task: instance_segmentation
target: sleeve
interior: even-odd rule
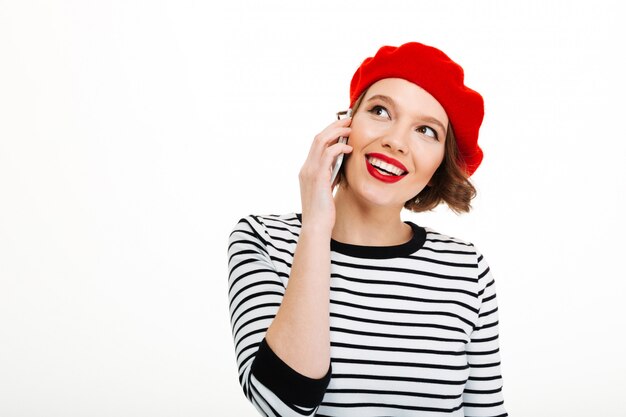
[[[464,389],[463,398],[464,416],[469,417],[502,417],[508,415],[505,409],[502,390],[503,386],[499,346],[498,311],[496,296],[495,282],[490,269],[481,253],[477,253],[479,295],[480,303],[478,321],[472,332],[470,341],[466,347],[466,351],[470,372],[468,380]]]
[[[298,373],[281,360],[271,349],[265,340],[265,335],[279,308],[285,291],[285,286],[267,250],[270,241],[262,224],[253,216],[247,216],[239,221],[229,237],[228,252],[228,291],[230,316],[240,383],[245,395],[263,416],[299,417],[315,415],[330,380],[330,371],[321,379],[312,379]]]

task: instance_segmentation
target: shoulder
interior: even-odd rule
[[[296,213],[287,213],[285,214],[250,214],[240,219],[234,227],[231,234],[240,233],[256,236],[261,241],[285,238],[292,237],[298,237],[301,226],[301,223]]]
[[[471,242],[457,237],[446,235],[428,227],[424,227],[426,234],[426,240],[423,248],[440,256],[449,256],[468,265],[471,265],[479,270],[479,275],[485,271],[488,267],[483,255],[477,247]]]
[[[444,260],[466,267],[469,274],[477,284],[477,290],[479,295],[485,291],[485,288],[493,284],[494,279],[488,264],[480,250],[471,242],[461,239],[443,234],[425,226],[426,234],[426,241],[424,247],[425,250],[432,252],[429,256]]]
[[[455,237],[441,233],[433,229],[428,227],[424,227],[426,234],[426,243],[430,243],[433,247],[434,246],[444,247],[448,249],[456,249],[463,252],[468,252],[472,253],[476,251],[475,246],[471,242]]]

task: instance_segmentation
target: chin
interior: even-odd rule
[[[405,203],[409,200],[413,198],[424,188],[426,184],[415,184],[409,188],[415,191],[408,195],[403,195],[402,190],[392,185],[385,184],[375,179],[371,178],[367,172],[365,167],[358,167],[365,171],[364,176],[355,175],[350,177],[356,178],[355,184],[351,184],[347,179],[345,173],[342,180],[350,191],[359,199],[365,201],[371,205],[378,207],[396,207],[403,208]],[[401,187],[407,193],[408,187]],[[406,178],[400,181],[405,181],[409,178]],[[348,172],[350,175],[352,172]]]
[[[385,207],[403,207],[406,200],[402,200],[396,195],[392,193],[384,193],[379,189],[372,187],[363,186],[358,190],[356,190],[360,198],[365,201],[370,205],[375,206],[380,208]]]

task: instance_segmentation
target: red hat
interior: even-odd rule
[[[477,142],[479,130],[484,114],[483,98],[480,94],[464,85],[464,70],[440,50],[417,42],[409,42],[398,47],[386,46],[381,47],[374,57],[366,58],[353,76],[350,87],[350,107],[352,107],[362,92],[377,81],[387,78],[402,78],[419,86],[432,95],[444,108],[452,125],[460,153],[461,163],[469,177],[473,174],[482,161],[483,153]]]

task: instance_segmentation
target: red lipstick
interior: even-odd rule
[[[370,153],[365,156],[376,158],[382,160],[382,161],[395,166],[404,171],[407,172],[408,170],[401,162],[395,159],[380,153]]]
[[[369,162],[368,157],[379,159],[400,169],[406,172],[408,171],[404,165],[398,161],[394,159],[384,155],[377,153],[372,153],[367,155],[366,156],[366,166],[369,173],[375,178],[383,182],[388,183],[394,183],[402,179],[406,175],[395,176],[397,175],[385,175],[381,173]]]

